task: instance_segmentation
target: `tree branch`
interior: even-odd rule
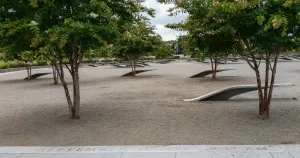
[[[258,63],[258,68],[260,65],[262,60],[260,59]]]
[[[71,75],[72,73],[72,71],[66,63],[63,63],[66,67],[70,73]]]
[[[254,70],[255,70],[255,68],[251,63],[247,57],[243,56],[242,56],[246,61],[250,67]]]

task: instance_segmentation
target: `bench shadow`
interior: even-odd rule
[[[238,98],[236,99],[229,99],[229,101],[236,102],[252,101],[258,101],[258,98]],[[299,100],[297,98],[287,97],[285,98],[272,98],[272,101],[279,101],[288,100],[286,101],[291,100],[296,100],[294,101]]]
[[[222,100],[224,101],[219,100],[213,101],[200,101],[198,102],[208,103],[219,102],[217,103],[228,102],[252,102],[257,101],[258,103],[259,99],[257,98],[235,98],[237,99],[233,98],[235,99],[230,99],[226,101]],[[272,98],[272,101],[295,101],[299,100],[297,98],[287,97],[285,98]]]
[[[28,83],[26,84],[37,83],[41,83],[49,80],[49,81],[54,79],[52,78],[42,78],[30,80],[24,80],[24,78],[22,79],[16,79],[4,80],[0,81],[0,85],[3,84],[22,84],[26,83],[24,84]]]
[[[232,81],[238,80],[239,81],[245,81],[245,83],[248,79],[249,81],[252,80],[250,81],[254,80],[250,77],[240,76],[218,76],[216,77],[218,78],[214,79],[210,76],[205,76],[207,77],[199,78],[189,78],[191,79],[198,80],[202,82],[217,82]],[[254,81],[253,83],[255,83]]]

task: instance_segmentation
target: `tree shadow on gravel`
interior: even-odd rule
[[[265,137],[264,132],[270,135],[279,136],[284,130],[286,135],[294,133],[299,128],[294,125],[299,123],[300,119],[294,119],[298,116],[299,110],[294,104],[290,107],[278,107],[279,104],[272,109],[272,114],[270,118],[266,120],[261,120],[257,119],[258,106],[256,102],[249,102],[246,104],[222,102],[209,104],[201,103],[195,103],[187,104],[179,108],[175,106],[165,108],[160,106],[169,103],[161,103],[161,105],[145,106],[138,102],[116,102],[112,103],[107,101],[105,102],[86,102],[82,104],[81,117],[79,120],[72,120],[68,118],[68,109],[66,104],[53,104],[30,110],[17,111],[12,115],[1,118],[0,138],[3,138],[0,145],[54,145],[107,145],[106,142],[118,142],[113,145],[120,145],[128,142],[132,145],[139,145],[141,142],[146,143],[152,140],[141,141],[147,136],[155,134],[156,127],[160,130],[176,129],[182,131],[187,128],[191,131],[197,131],[199,134],[191,132],[192,136],[204,137],[210,129],[212,134],[205,136],[212,137],[213,133],[224,137],[232,144],[237,144],[242,142],[238,140],[232,140],[231,137],[239,136],[250,142],[260,142],[258,140]],[[175,137],[190,133],[172,132],[173,136],[169,137],[170,133],[159,133],[160,138],[170,139],[166,141],[156,140],[151,141],[154,145],[176,141]],[[271,138],[267,140],[263,143],[269,144],[281,139],[276,137]],[[181,143],[191,144],[196,142],[186,139],[181,140]],[[218,139],[214,139],[213,144],[223,143]],[[296,137],[294,142],[298,142],[300,138]],[[112,139],[103,143],[106,138]],[[201,139],[195,143],[201,144]],[[263,129],[262,134],[257,133]],[[205,133],[200,133],[203,129]],[[127,141],[127,137],[132,139]],[[252,135],[256,140],[253,140]]]
[[[3,117],[1,118],[0,127],[0,137],[5,139],[0,140],[0,146],[6,145],[4,146],[35,145],[81,145],[79,144],[72,144],[72,140],[75,135],[77,140],[84,139],[88,137],[93,137],[97,136],[96,132],[101,135],[107,135],[111,136],[109,131],[104,133],[100,133],[93,127],[104,127],[102,128],[105,132],[105,128],[110,128],[117,130],[119,126],[124,125],[127,121],[125,120],[133,118],[131,109],[126,106],[119,108],[121,106],[105,106],[106,102],[99,103],[97,102],[91,102],[87,103],[83,103],[82,108],[80,113],[81,117],[79,120],[73,120],[69,118],[67,104],[47,105],[40,108],[37,108],[30,110],[15,111],[14,115]],[[92,104],[100,104],[103,106],[89,106]],[[88,142],[89,144],[94,143],[101,144],[101,142]],[[93,133],[93,135],[88,135],[87,132]],[[22,141],[25,137],[26,141]]]
[[[73,128],[85,126],[89,121],[89,117],[101,117],[102,113],[106,111],[104,107],[97,107],[97,109],[92,109],[100,112],[98,113],[92,113],[83,109],[82,108],[81,115],[81,119],[77,120],[71,120],[69,117],[67,104],[63,104],[59,105],[50,105],[44,106],[40,108],[36,108],[31,110],[16,111],[14,115],[4,117],[0,117],[2,121],[1,120],[0,137],[6,136],[8,137],[13,135],[17,136],[21,136],[24,138],[28,138],[38,136],[44,133],[51,133],[56,134],[54,133],[60,130],[66,130],[64,129],[70,130]],[[86,106],[88,104],[82,104],[82,107]],[[17,144],[17,141],[12,143]],[[4,145],[1,142],[0,145]],[[46,140],[47,138],[43,138]]]
[[[28,80],[20,79],[16,79],[4,80],[0,81],[0,85],[2,84],[6,84],[4,85],[9,84],[29,84],[44,83],[46,81],[53,81],[53,78],[38,78],[40,79]]]
[[[233,99],[229,99],[230,102],[240,102],[253,101],[257,101],[258,103],[259,99],[260,98],[235,98]],[[272,102],[281,101],[295,101],[298,99],[296,98],[290,97],[287,97],[283,98],[272,98]]]

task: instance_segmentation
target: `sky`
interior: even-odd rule
[[[156,0],[146,0],[144,3],[144,5],[153,9],[156,11],[155,18],[151,18],[151,23],[156,26],[156,28],[155,32],[156,32],[161,35],[164,41],[172,40],[176,40],[176,36],[178,36],[185,33],[178,31],[166,28],[165,25],[171,23],[176,23],[180,22],[186,18],[188,16],[183,14],[175,16],[168,16],[169,12],[168,14],[167,10],[174,5],[170,4],[167,4],[167,5],[156,2]]]

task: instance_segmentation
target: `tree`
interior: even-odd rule
[[[174,53],[175,55],[175,52],[168,43],[162,42],[162,44],[156,49],[155,53],[155,57],[158,59],[165,59],[172,56]]]
[[[270,117],[270,106],[275,80],[278,58],[279,54],[299,47],[299,31],[298,26],[300,23],[300,1],[281,1],[271,0],[269,1],[257,1],[253,2],[249,1],[239,2],[233,2],[227,3],[223,2],[213,7],[216,9],[216,14],[212,13],[212,18],[219,14],[218,19],[222,18],[233,28],[236,35],[236,38],[245,49],[239,53],[246,60],[249,65],[255,72],[258,89],[259,101],[259,114],[260,118]],[[264,84],[266,88],[262,89],[262,77],[259,68],[263,59],[265,62],[265,74],[264,78],[265,82]]]
[[[195,56],[202,58],[209,58],[210,60],[212,71],[212,78],[216,79],[217,72],[217,68],[220,63],[221,59],[225,58],[231,53],[236,51],[237,42],[235,39],[235,35],[230,25],[227,25],[221,22],[215,21],[217,20],[208,16],[211,11],[210,8],[214,5],[211,1],[188,0],[183,0],[176,3],[177,7],[189,13],[189,17],[184,22],[177,24],[170,24],[166,26],[173,29],[188,31],[190,34],[180,37],[180,45],[186,54],[199,53]],[[194,50],[197,48],[197,51]]]
[[[8,1],[1,1],[0,18],[0,35],[1,43],[7,45],[17,53],[33,49],[44,55],[52,62],[64,88],[69,108],[69,116],[73,119],[79,119],[80,97],[79,74],[79,68],[86,50],[97,48],[99,45],[103,45],[104,41],[109,41],[113,40],[125,29],[123,23],[131,23],[136,15],[145,12],[153,15],[153,10],[147,8],[141,5],[144,0],[122,0],[118,1],[102,0],[72,0],[74,1],[64,0],[57,1],[47,0],[42,1],[36,0],[27,1],[12,0]],[[73,91],[73,101],[71,98],[67,84],[64,78],[63,65],[65,65],[72,77]],[[24,31],[26,36],[21,35]]]
[[[264,1],[260,0],[256,1],[249,1],[245,0],[239,1],[215,1],[211,0],[207,1],[197,0],[183,0],[175,2],[171,0],[162,0],[163,2],[176,3],[174,10],[188,12],[192,16],[203,15],[202,12],[206,12],[205,19],[204,21],[195,24],[195,29],[208,26],[210,28],[205,32],[216,32],[224,26],[228,27],[234,35],[234,39],[239,43],[236,46],[239,54],[246,60],[249,65],[255,72],[259,99],[259,117],[264,118],[270,116],[270,107],[277,66],[278,57],[280,53],[299,48],[299,37],[300,32],[299,28],[300,20],[300,2],[291,0],[284,1],[278,0],[270,0]],[[265,82],[265,88],[262,90],[262,77],[259,69],[262,59],[265,63],[265,74],[264,78]],[[213,20],[213,24],[209,22]]]
[[[212,79],[216,79],[218,65],[221,63],[221,59],[222,59],[226,58],[229,54],[234,53],[236,50],[235,45],[236,47],[237,43],[234,38],[234,35],[231,29],[231,27],[228,27],[224,26],[214,32],[211,31],[212,29],[208,27],[202,26],[204,27],[200,30],[196,30],[196,31],[191,28],[190,32],[193,33],[192,39],[193,39],[195,44],[200,51],[197,52],[200,53],[205,57],[208,57],[210,60],[212,71]],[[187,25],[189,24],[188,22]]]
[[[34,12],[27,12],[25,11],[31,9],[31,7],[23,2],[16,3],[16,2],[9,1],[11,2],[1,1],[0,4],[1,7],[0,12],[0,47],[5,48],[5,60],[16,60],[20,61],[26,65],[27,69],[28,79],[31,80],[31,67],[32,63],[38,56],[37,52],[36,54],[37,49],[33,47],[38,42],[30,39],[33,39],[37,30],[35,28],[36,23],[29,18],[34,16]]]
[[[37,57],[36,58],[36,53],[32,51],[23,51],[25,52],[21,52],[20,56],[20,60],[23,61],[26,66],[27,73],[28,79],[29,81],[31,78],[32,66],[33,62]]]
[[[138,16],[137,19],[136,23],[129,27],[128,28],[128,29],[123,35],[118,44],[118,50],[114,55],[130,62],[132,70],[133,78],[135,77],[136,65],[138,60],[143,56],[150,52],[152,52],[155,48],[155,42],[157,42],[157,37],[155,36],[154,29],[144,17]]]

